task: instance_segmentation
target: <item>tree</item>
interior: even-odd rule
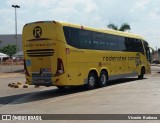
[[[114,25],[116,24],[110,23],[110,25],[109,23],[107,27],[114,30],[118,30],[118,26]]]
[[[1,52],[6,54],[10,56],[11,58],[12,56],[12,55],[16,53],[17,50],[16,45],[8,45],[4,47],[1,49]]]
[[[127,23],[123,23],[120,27],[119,29],[118,26],[112,23],[111,23],[106,26],[109,28],[115,30],[122,31],[126,31],[131,29],[129,24]]]

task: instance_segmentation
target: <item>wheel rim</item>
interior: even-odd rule
[[[95,80],[93,76],[92,75],[89,79],[89,85],[94,86],[95,82]]]
[[[106,83],[106,81],[107,79],[104,73],[103,75],[102,73],[101,78],[101,82],[104,86]]]

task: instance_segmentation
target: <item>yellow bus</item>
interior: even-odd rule
[[[111,30],[103,29],[98,29],[64,22],[52,21],[40,21],[26,24],[23,29],[23,34],[22,38],[24,55],[24,63],[26,79],[27,83],[32,85],[47,86],[56,86],[59,88],[63,88],[69,86],[77,86],[84,85],[88,89],[92,89],[97,86],[102,87],[106,86],[109,80],[113,80],[121,78],[134,76],[138,76],[139,79],[143,79],[144,75],[151,73],[150,64],[150,52],[148,43],[141,37],[137,35],[129,33]]]

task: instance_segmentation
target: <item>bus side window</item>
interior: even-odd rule
[[[96,32],[92,32],[93,42],[93,49],[99,50],[97,49],[99,49],[98,46],[99,48],[99,43],[97,39],[97,33]]]
[[[64,32],[67,43],[68,44],[74,47],[79,48],[79,30],[75,28],[69,27],[64,27]]]
[[[70,28],[70,38],[71,44],[70,45],[75,47],[78,48],[79,48],[80,43],[79,42],[79,29],[74,28]]]
[[[92,49],[93,48],[92,43],[92,35],[91,31],[83,30],[79,30],[79,36],[80,44],[80,48],[85,49]]]
[[[101,33],[98,33],[97,38],[97,39],[99,42],[99,49],[101,50],[105,50],[106,48],[105,34]]]
[[[114,35],[106,35],[107,37],[106,38],[108,46],[108,48],[106,49],[116,51],[118,50],[118,37]]]
[[[121,36],[118,36],[118,50],[121,51],[126,51],[125,38]]]
[[[126,37],[125,39],[125,43],[126,51],[133,52],[133,48],[132,45],[133,45],[131,40],[129,40],[131,39]]]
[[[93,45],[94,49],[99,50],[105,50],[106,49],[106,45],[105,42],[106,44],[105,39],[105,34],[101,33],[92,32],[93,38]]]
[[[70,27],[63,27],[64,33],[65,38],[67,43],[70,44],[70,32],[68,31],[70,31],[69,28]]]
[[[134,46],[133,44],[134,48],[134,52],[139,52],[143,54],[144,54],[143,45],[142,46],[142,41],[138,39],[134,39]]]

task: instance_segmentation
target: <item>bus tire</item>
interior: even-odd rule
[[[107,72],[103,70],[102,70],[100,74],[99,82],[98,85],[99,87],[103,87],[107,86],[108,76]]]
[[[143,66],[141,69],[141,73],[138,77],[138,79],[143,79],[144,77],[145,72],[145,68]]]
[[[97,80],[97,74],[96,76],[95,72],[90,72],[88,76],[88,81],[86,85],[85,83],[85,89],[90,90],[95,88]]]

